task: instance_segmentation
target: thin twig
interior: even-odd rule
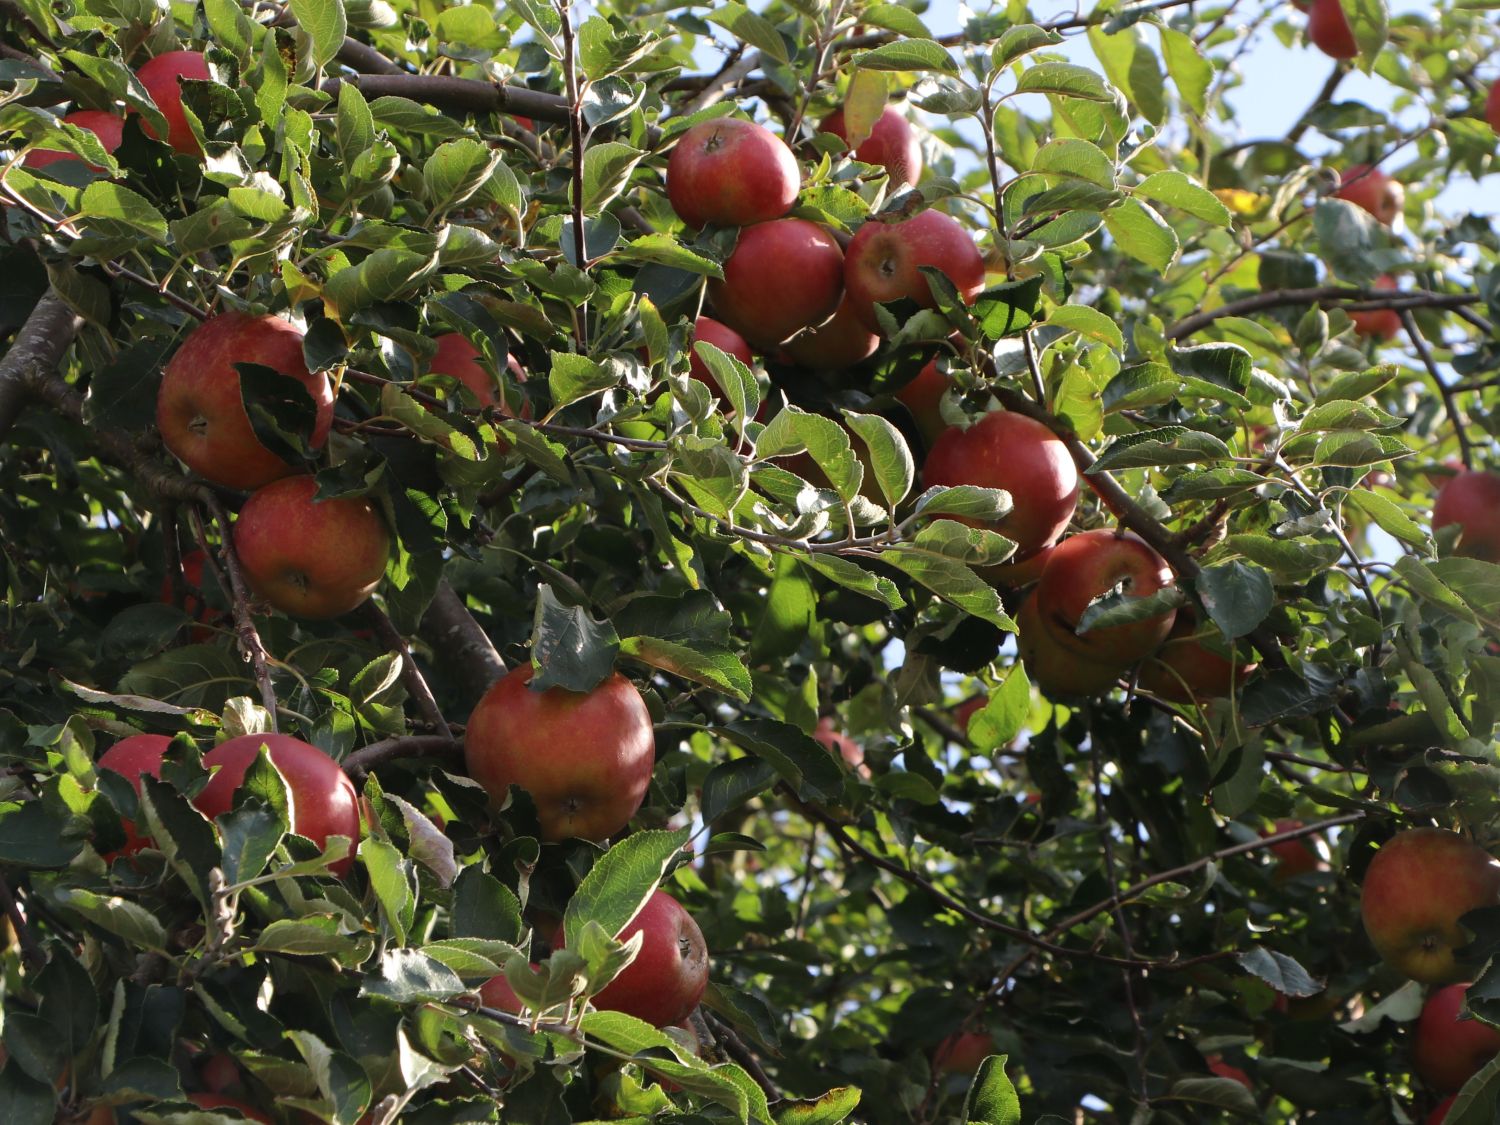
[[[402,661],[400,677],[429,730],[446,738],[449,727],[440,710],[431,689],[417,664],[405,639],[386,613],[372,601],[365,604],[364,611],[371,621],[377,636],[388,651],[396,653]]]
[[[358,780],[375,767],[388,761],[431,757],[452,758],[461,753],[461,744],[453,738],[439,735],[421,735],[387,739],[371,744],[349,754],[340,764],[347,775]]]
[[[585,273],[588,267],[586,236],[584,221],[584,160],[585,148],[580,87],[575,56],[575,35],[572,23],[570,0],[556,0],[556,8],[560,17],[563,42],[563,66],[568,102],[568,121],[572,154],[571,185],[571,201],[575,266]],[[580,353],[586,353],[588,345],[586,305],[576,311],[573,318],[574,338]]]
[[[1311,288],[1267,291],[1191,315],[1170,327],[1165,334],[1168,340],[1176,341],[1190,336],[1223,317],[1238,316],[1277,307],[1317,304],[1323,307],[1341,307],[1349,311],[1375,311],[1385,309],[1441,308],[1454,309],[1479,302],[1478,294],[1443,294],[1419,290],[1384,290],[1335,286],[1321,286]]]
[[[4,876],[0,874],[0,909],[10,921],[24,957],[33,968],[39,967],[45,963],[46,957],[25,915],[21,910]]]
[[[35,395],[38,379],[54,373],[84,322],[55,290],[49,288],[37,303],[22,325],[0,364],[0,437],[8,432],[15,424],[27,400]]]
[[[249,661],[260,692],[262,705],[269,714],[272,731],[276,730],[278,707],[270,671],[268,654],[253,621],[250,609],[250,595],[245,577],[233,543],[232,528],[227,514],[219,498],[211,494],[204,501],[216,524],[220,539],[220,553],[229,585],[237,636],[241,650]]]
[[[1473,452],[1461,411],[1456,399],[1455,389],[1449,386],[1441,376],[1429,345],[1420,330],[1410,309],[1399,312],[1405,331],[1441,397],[1448,417],[1458,442],[1462,463],[1466,469],[1473,469]]]

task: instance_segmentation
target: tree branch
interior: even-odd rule
[[[1194,314],[1176,323],[1167,330],[1166,339],[1174,341],[1190,336],[1223,317],[1240,315],[1277,307],[1317,304],[1323,307],[1342,307],[1349,311],[1402,310],[1420,308],[1457,308],[1479,302],[1478,294],[1443,294],[1422,290],[1384,290],[1335,286],[1322,286],[1311,288],[1267,291]]]
[[[371,621],[377,635],[385,647],[399,656],[402,662],[400,673],[401,679],[427,726],[435,734],[448,738],[449,728],[430,688],[421,672],[405,639],[385,612],[371,600],[365,604],[364,611]]]
[[[448,664],[450,672],[462,683],[467,693],[477,699],[508,671],[503,660],[492,642],[449,583],[444,579],[420,623],[419,631],[433,651]]]
[[[458,113],[498,113],[527,116],[535,120],[567,125],[569,118],[569,101],[566,97],[513,85],[447,76],[422,75],[403,73],[381,73],[327,79],[320,85],[323,91],[336,97],[342,82],[350,82],[368,97],[399,96]]]
[[[15,424],[27,400],[36,394],[35,384],[45,377],[54,373],[84,322],[66,303],[57,292],[49,287],[22,325],[0,364],[0,436],[6,434]]]
[[[461,753],[462,745],[451,737],[439,735],[424,735],[385,739],[350,753],[341,763],[343,771],[352,778],[358,780],[377,766],[391,760],[433,757],[453,757]]]
[[[204,503],[216,522],[220,539],[220,553],[229,584],[238,641],[242,651],[251,664],[253,674],[260,691],[262,704],[269,713],[273,732],[276,728],[278,706],[269,668],[268,654],[254,624],[250,610],[250,597],[246,581],[234,547],[231,526],[226,511],[217,496],[209,494]]]
[[[1399,314],[1406,334],[1412,343],[1432,382],[1442,398],[1445,410],[1458,442],[1462,463],[1466,469],[1473,469],[1473,452],[1461,411],[1456,401],[1455,389],[1447,384],[1440,374],[1429,345],[1417,326],[1414,316],[1409,309],[1403,309]]]

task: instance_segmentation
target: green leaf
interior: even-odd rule
[[[320,69],[333,59],[341,48],[347,33],[347,21],[343,0],[289,0],[289,6],[300,27],[311,37],[313,44],[313,58],[316,66]]]
[[[1202,53],[1192,36],[1183,31],[1162,24],[1157,26],[1161,36],[1162,55],[1168,73],[1176,86],[1184,104],[1194,113],[1201,115],[1207,110],[1207,93],[1211,86],[1215,73],[1215,67]]]
[[[720,25],[742,40],[784,66],[790,60],[784,40],[773,24],[763,16],[738,3],[730,2],[708,14],[706,18],[711,22]]]
[[[854,64],[862,69],[881,71],[937,71],[955,74],[959,69],[948,51],[932,39],[907,39],[883,44],[854,58]]]
[[[750,674],[733,648],[697,648],[656,637],[638,635],[624,639],[620,649],[622,655],[635,659],[673,675],[708,686],[743,702],[749,702],[752,686]]]
[[[204,13],[211,31],[218,44],[235,55],[242,64],[248,57],[253,43],[255,26],[243,10],[238,0],[204,0]]]
[[[1089,27],[1088,38],[1110,81],[1126,95],[1128,101],[1154,126],[1160,126],[1166,117],[1166,103],[1161,66],[1138,27],[1130,27],[1111,34],[1098,27]]]
[[[1122,252],[1152,268],[1163,272],[1176,261],[1180,247],[1177,236],[1171,227],[1153,208],[1133,197],[1104,212],[1104,222]]]
[[[1164,1096],[1165,1100],[1185,1101],[1231,1112],[1256,1121],[1263,1120],[1263,1115],[1252,1093],[1238,1079],[1215,1077],[1197,1077],[1179,1079]]]
[[[968,613],[987,621],[1006,631],[1015,631],[1016,625],[1005,612],[998,593],[967,566],[949,559],[902,550],[885,550],[879,555],[882,561],[897,568],[940,597]]]
[[[1236,561],[1226,564],[1204,568],[1195,581],[1195,589],[1207,613],[1227,639],[1234,639],[1248,635],[1265,620],[1275,603],[1275,590],[1270,576],[1266,571],[1243,562]]]
[[[1023,57],[1037,50],[1058,45],[1064,41],[1060,34],[1050,29],[1045,29],[1034,24],[1021,24],[1006,28],[991,50],[991,64],[994,69],[1001,70]]]
[[[632,241],[617,246],[610,254],[611,260],[661,265],[695,275],[722,279],[723,273],[721,264],[689,248],[670,235],[662,232],[655,232],[638,237]]]
[[[687,828],[674,832],[647,830],[637,832],[616,844],[598,860],[568,902],[563,918],[564,942],[571,947],[578,941],[585,926],[591,922],[598,923],[608,935],[618,935],[634,918],[660,884],[671,864],[692,834]]]
[[[1324,986],[1314,980],[1296,960],[1284,954],[1259,945],[1237,955],[1236,959],[1242,968],[1263,980],[1279,993],[1291,997],[1309,997],[1321,992]]]
[[[1011,495],[1003,490],[967,485],[946,487],[935,486],[926,490],[917,498],[915,512],[930,516],[947,515],[965,519],[995,522],[1009,514],[1013,507]]]
[[[1020,1125],[1021,1118],[1020,1102],[1013,1085],[1005,1073],[1007,1055],[995,1055],[987,1058],[981,1063],[965,1101],[964,1120],[981,1125]]]
[[[1050,141],[1038,150],[1030,171],[1048,176],[1080,179],[1105,189],[1113,189],[1116,185],[1115,163],[1096,145],[1078,138],[1063,138]]]
[[[977,528],[953,520],[939,519],[920,529],[907,550],[927,553],[973,566],[987,566],[1001,564],[1014,553],[1016,543],[989,529]]]
[[[560,408],[615,386],[620,382],[620,370],[577,354],[553,351],[551,355],[551,367],[548,380],[554,407]]]
[[[799,728],[779,720],[760,718],[742,718],[716,730],[727,740],[764,761],[803,798],[827,799],[843,790],[844,772],[828,750]]]
[[[538,589],[532,640],[532,663],[535,673],[529,689],[539,691],[555,685],[577,693],[590,691],[611,674],[621,644],[612,623],[595,621],[583,607],[565,605],[559,601],[549,585],[541,584]]]
[[[857,437],[864,442],[869,454],[868,463],[872,469],[878,486],[891,512],[910,490],[915,477],[915,462],[904,438],[897,428],[883,417],[844,410],[842,414]]]
[[[1062,98],[1074,98],[1098,102],[1113,102],[1115,94],[1101,76],[1087,68],[1073,64],[1058,62],[1043,62],[1030,67],[1024,71],[1017,86],[1017,93],[1040,93]]]
[[[1007,746],[1023,729],[1030,712],[1031,698],[1031,686],[1023,664],[1018,661],[1013,664],[999,687],[991,691],[986,704],[969,718],[967,736],[974,749],[981,753],[989,753]]]
[[[634,169],[646,153],[622,142],[610,141],[592,146],[585,151],[583,165],[584,196],[582,205],[586,213],[598,212],[623,191]]]
[[[472,198],[489,179],[500,158],[498,151],[470,138],[462,138],[444,143],[424,161],[422,172],[430,213],[435,216],[445,214]]]
[[[1375,63],[1387,45],[1389,37],[1389,21],[1388,0],[1339,0],[1359,48],[1359,67],[1367,74],[1372,73]]]
[[[414,916],[416,903],[407,872],[408,862],[399,849],[387,841],[369,837],[359,843],[357,854],[367,873],[371,887],[381,908],[381,913],[398,943],[404,945]]]
[[[1124,469],[1227,460],[1233,456],[1227,445],[1213,435],[1176,426],[1170,426],[1135,434],[1116,440],[1088,470],[1089,474]]]
[[[398,1004],[446,1000],[465,991],[463,983],[456,973],[432,957],[413,949],[388,949],[380,959],[377,974],[365,977],[361,987],[361,994],[379,996]]]
[[[898,33],[912,39],[932,39],[931,33],[915,12],[909,8],[898,4],[880,3],[864,9],[861,13],[862,22]]]
[[[133,947],[149,949],[164,953],[168,952],[168,936],[160,921],[148,910],[139,904],[117,896],[105,896],[80,888],[58,888],[50,897],[59,906],[80,915],[101,928],[123,938]]]
[[[759,458],[773,458],[806,450],[826,476],[842,500],[849,502],[858,494],[863,480],[863,468],[851,448],[848,431],[833,420],[789,405],[775,415],[756,441],[756,451]]]
[[[768,762],[754,757],[742,757],[719,763],[708,774],[703,783],[700,806],[704,824],[711,824],[726,812],[737,808],[775,785],[777,780],[776,772]]]
[[[696,355],[709,370],[715,382],[724,394],[733,412],[736,430],[743,432],[746,423],[755,417],[761,402],[760,388],[753,373],[738,357],[730,355],[708,341],[697,341],[693,347]]]
[[[806,569],[793,556],[777,553],[774,564],[774,574],[761,615],[752,633],[750,655],[752,663],[766,663],[780,657],[789,657],[799,649],[816,622],[817,597]]]
[[[72,818],[53,812],[38,801],[0,803],[0,862],[31,868],[62,868],[72,861],[82,848],[84,826]]]
[[[1117,351],[1124,351],[1125,344],[1122,332],[1116,321],[1094,308],[1079,304],[1065,304],[1052,309],[1047,318],[1047,324],[1072,331],[1104,343]]]
[[[469,865],[462,869],[454,882],[452,904],[450,912],[450,932],[453,938],[467,937],[491,939],[512,943],[519,942],[524,928],[520,901],[508,887],[475,865]]]
[[[998,340],[1021,334],[1037,320],[1040,309],[1040,297],[1043,279],[1038,277],[1024,280],[1007,282],[986,289],[976,297],[968,312],[979,322],[983,335],[990,340]]]
[[[1347,501],[1371,518],[1379,527],[1387,533],[1429,555],[1434,554],[1434,544],[1426,529],[1410,517],[1397,503],[1370,489],[1356,488],[1346,494]]]
[[[100,180],[92,183],[84,190],[81,201],[81,208],[87,222],[92,223],[99,219],[112,219],[157,242],[165,242],[168,234],[166,219],[147,198],[112,181]]]
[[[1133,189],[1134,194],[1171,206],[1217,226],[1228,226],[1231,220],[1228,208],[1212,193],[1181,171],[1169,170],[1152,174]]]

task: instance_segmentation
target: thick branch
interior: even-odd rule
[[[344,79],[330,78],[322,83],[321,90],[336,96],[343,81],[353,82],[366,97],[399,96],[454,112],[483,113],[499,113],[528,116],[535,120],[564,125],[569,122],[569,102],[566,97],[518,86],[456,77],[396,73],[364,75]]]
[[[461,744],[450,737],[438,735],[424,735],[388,739],[369,745],[348,755],[342,762],[343,771],[352,778],[359,779],[380,764],[393,760],[431,757],[452,758],[461,753]]]
[[[205,503],[217,524],[220,540],[220,554],[229,583],[237,637],[242,651],[251,664],[254,677],[259,688],[263,705],[269,713],[273,731],[276,727],[278,708],[269,668],[269,657],[252,619],[248,586],[234,546],[230,522],[219,497],[210,494]]]
[[[1400,291],[1336,286],[1322,286],[1311,288],[1267,291],[1189,316],[1168,328],[1166,338],[1175,341],[1190,336],[1223,317],[1238,316],[1277,307],[1317,304],[1323,307],[1341,307],[1349,311],[1372,311],[1385,309],[1456,308],[1476,303],[1480,298],[1475,294],[1443,294],[1421,290]]]
[[[421,672],[405,639],[387,615],[371,601],[365,605],[365,612],[372,622],[377,636],[388,650],[396,653],[402,660],[400,675],[403,683],[429,729],[434,733],[447,738],[449,728],[430,688]]]
[[[22,325],[0,364],[0,437],[14,426],[26,401],[36,393],[35,383],[54,373],[83,322],[56,292],[49,288]]]
[[[435,653],[448,664],[450,672],[462,683],[468,694],[476,698],[484,694],[507,670],[502,658],[488,636],[470,612],[462,599],[445,580],[441,584],[420,625],[420,634]]]

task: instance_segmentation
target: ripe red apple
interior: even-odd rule
[[[506,977],[502,974],[491,978],[481,985],[478,991],[481,1002],[484,1006],[518,1015],[525,1011],[525,1006],[513,989]],[[534,962],[532,968],[536,968]]]
[[[856,315],[869,330],[879,332],[874,305],[907,298],[928,309],[935,304],[927,278],[919,271],[922,266],[938,267],[954,285],[964,303],[970,302],[984,288],[985,270],[982,256],[968,232],[954,218],[937,210],[928,210],[906,219],[888,223],[874,218],[861,225],[848,246],[844,266],[844,282]]]
[[[697,354],[695,345],[701,341],[712,345],[750,367],[753,362],[753,354],[749,345],[742,335],[719,321],[706,316],[698,316],[695,320],[693,333],[689,343],[690,364],[689,375],[708,387],[718,401],[727,406],[728,400],[707,365]]]
[[[1456,524],[1462,530],[1456,547],[1459,554],[1491,562],[1500,562],[1500,473],[1463,469],[1441,486],[1434,505],[1432,522],[1434,530]]]
[[[1207,1057],[1206,1061],[1209,1071],[1217,1077],[1231,1079],[1240,1083],[1247,1089],[1253,1091],[1253,1084],[1247,1073],[1242,1069],[1225,1062],[1222,1057],[1216,1054]]]
[[[291,831],[323,847],[331,836],[342,836],[350,840],[350,856],[329,865],[334,874],[345,875],[352,867],[352,854],[360,839],[360,824],[356,790],[339,765],[319,748],[285,734],[250,734],[231,738],[203,756],[204,768],[216,771],[193,802],[202,814],[211,819],[231,810],[236,791],[263,744],[285,781],[288,793]]]
[[[859,321],[846,294],[832,317],[823,323],[800,334],[786,344],[784,350],[791,359],[802,367],[816,371],[837,372],[853,367],[871,356],[879,347],[880,339]]]
[[[625,941],[642,932],[643,942],[636,959],[592,999],[599,1009],[623,1012],[658,1027],[682,1023],[696,1009],[708,982],[709,958],[702,932],[690,914],[671,895],[659,890],[653,892],[635,918],[619,933],[618,940]],[[561,946],[563,934],[559,929],[553,942]]]
[[[1381,170],[1368,164],[1354,164],[1340,174],[1340,188],[1334,194],[1336,198],[1345,200],[1365,210],[1385,226],[1392,226],[1404,211],[1405,187]]]
[[[123,120],[114,114],[97,110],[80,110],[62,116],[62,121],[88,130],[96,135],[107,152],[114,153],[122,142]],[[75,161],[79,158],[69,152],[39,148],[28,153],[23,162],[24,166],[35,170],[63,161]],[[93,171],[101,171],[98,166],[90,164],[88,168]]]
[[[556,686],[538,692],[528,687],[534,671],[529,663],[506,674],[487,692],[471,715],[465,737],[465,753],[469,773],[497,803],[504,800],[512,783],[529,792],[536,805],[543,838],[554,842],[574,837],[601,841],[620,831],[638,810],[647,792],[654,764],[654,730],[644,701],[632,681],[615,672],[590,692],[575,692]]]
[[[1340,0],[1313,0],[1309,13],[1307,28],[1308,38],[1325,54],[1336,59],[1353,59],[1360,53],[1351,27],[1343,11]]]
[[[986,706],[988,698],[985,694],[978,694],[958,704],[953,711],[953,720],[956,727],[961,731],[966,732],[970,721],[975,714]]]
[[[187,1095],[187,1100],[201,1109],[231,1109],[236,1110],[249,1120],[267,1125],[273,1125],[272,1120],[269,1116],[239,1100],[214,1093],[195,1093]]]
[[[1500,134],[1500,80],[1491,84],[1485,103],[1485,118],[1493,130]]]
[[[237,362],[262,365],[301,382],[315,403],[316,417],[310,443],[316,449],[325,442],[332,420],[334,397],[327,376],[308,372],[303,359],[301,331],[282,319],[229,311],[210,317],[189,334],[165,367],[157,405],[157,424],[167,448],[190,468],[213,483],[249,491],[293,472],[293,468],[259,442],[243,405]]]
[[[383,577],[391,548],[390,535],[382,516],[367,497],[343,497],[319,501],[314,499],[318,484],[312,476],[296,476],[275,481],[256,491],[241,509],[234,526],[234,547],[251,588],[275,608],[290,615],[313,619],[338,617],[364,604]]]
[[[982,569],[978,572],[992,585],[1002,589],[1018,590],[1030,585],[1038,580],[1051,556],[1054,547],[1046,547],[1021,561],[1004,563]]]
[[[1356,332],[1360,336],[1381,341],[1389,340],[1402,329],[1402,321],[1399,313],[1393,309],[1377,309],[1366,311],[1356,311],[1349,314]],[[1381,275],[1374,284],[1373,289],[1394,291],[1398,288],[1393,278],[1389,275]]]
[[[113,771],[128,780],[139,796],[143,774],[160,779],[163,757],[172,739],[162,735],[140,734],[124,738],[109,748],[97,761],[98,768]],[[138,834],[135,824],[130,819],[121,819],[126,842],[122,847],[104,858],[111,861],[115,856],[130,856],[153,844],[149,837]]]
[[[438,350],[429,365],[430,372],[451,377],[462,383],[474,396],[481,406],[499,406],[502,414],[509,417],[515,417],[514,411],[500,399],[498,390],[487,369],[483,366],[481,353],[462,333],[445,333],[433,338]],[[518,383],[526,383],[526,372],[514,354],[508,353],[507,368]],[[523,408],[522,417],[530,417],[529,408]]]
[[[885,167],[892,187],[917,184],[923,168],[922,153],[910,121],[894,107],[887,106],[866,137],[854,150],[853,157],[863,163]],[[840,108],[823,120],[817,131],[834,134],[847,143],[848,135],[845,126],[844,109]]]
[[[709,281],[709,296],[720,319],[753,344],[767,350],[777,347],[804,329],[824,322],[836,311],[843,293],[845,260],[837,242],[824,228],[803,219],[781,219],[753,225],[742,230],[735,248],[723,266],[724,278]]]
[[[940,1074],[974,1074],[982,1062],[994,1052],[994,1036],[982,1031],[960,1031],[947,1036],[938,1046],[933,1055],[933,1069]]]
[[[208,602],[204,596],[208,589],[205,580],[207,558],[202,550],[195,549],[181,556],[181,567],[184,584],[186,588],[182,609],[191,617],[202,624],[190,630],[191,639],[197,644],[213,637],[213,629],[202,627],[214,624],[222,616],[221,612]],[[173,585],[171,575],[164,575],[160,590],[160,601],[165,604],[173,604]],[[208,579],[212,581],[212,573],[208,571]]]
[[[814,739],[830,751],[839,755],[843,762],[863,778],[870,778],[870,771],[864,760],[864,752],[861,746],[851,738],[837,729],[834,720],[831,716],[825,716],[819,719],[813,735]]]
[[[1474,1018],[1460,1019],[1468,984],[1456,983],[1436,990],[1427,998],[1416,1026],[1413,1055],[1416,1070],[1428,1087],[1438,1093],[1456,1092],[1493,1057],[1500,1053],[1500,1031]]]
[[[236,1093],[242,1093],[244,1088],[243,1077],[238,1065],[229,1053],[221,1051],[209,1052],[198,1065],[198,1075],[201,1082],[210,1093],[220,1095],[232,1095]]]
[[[1138,682],[1141,687],[1158,698],[1178,703],[1191,704],[1229,697],[1237,687],[1242,686],[1256,666],[1254,662],[1231,662],[1224,653],[1205,644],[1205,639],[1221,640],[1216,629],[1201,627],[1191,612],[1180,610],[1167,640],[1142,667]]]
[[[1017,625],[1017,647],[1031,680],[1046,692],[1067,695],[1093,695],[1109,690],[1126,670],[1114,662],[1097,660],[1073,651],[1070,646],[1071,632],[1066,633],[1039,611],[1036,590],[1024,600],[1015,618]]]
[[[1458,979],[1463,970],[1455,961],[1454,951],[1469,942],[1459,917],[1476,908],[1500,904],[1500,863],[1476,844],[1455,833],[1433,827],[1403,831],[1382,846],[1369,865],[1362,888],[1361,909],[1364,925],[1373,945],[1387,963],[1410,978],[1424,983],[1445,984]]]
[[[949,427],[936,439],[922,467],[923,481],[926,487],[969,485],[1006,490],[1012,496],[1012,511],[995,524],[993,529],[1017,543],[1015,558],[1019,561],[1054,543],[1066,528],[1076,508],[1080,482],[1075,464],[1064,442],[1045,425],[1020,413],[994,410],[966,428]]]
[[[166,141],[171,147],[184,154],[195,156],[201,154],[201,148],[188,123],[182,102],[182,93],[179,79],[210,80],[206,58],[201,52],[178,50],[155,56],[140,67],[135,73],[167,121],[169,129]],[[150,125],[142,122],[147,135],[157,136]]]
[[[895,392],[895,396],[909,411],[929,449],[949,427],[942,417],[940,411],[940,403],[950,384],[949,378],[938,370],[936,357],[922,367],[915,377]]]
[[[1456,1101],[1458,1095],[1454,1094],[1443,1100],[1432,1112],[1426,1121],[1426,1125],[1442,1125],[1447,1119],[1448,1114]]]
[[[786,143],[762,126],[742,119],[723,117],[698,123],[683,134],[669,157],[666,180],[668,198],[679,217],[690,227],[701,227],[709,223],[741,227],[782,217],[794,206],[802,179],[795,157]]]
[[[1274,879],[1281,881],[1322,869],[1324,865],[1318,855],[1305,838],[1298,838],[1273,845],[1268,849],[1276,864]],[[1261,830],[1262,837],[1275,835],[1302,827],[1303,821],[1292,819],[1279,819],[1270,828]]]

